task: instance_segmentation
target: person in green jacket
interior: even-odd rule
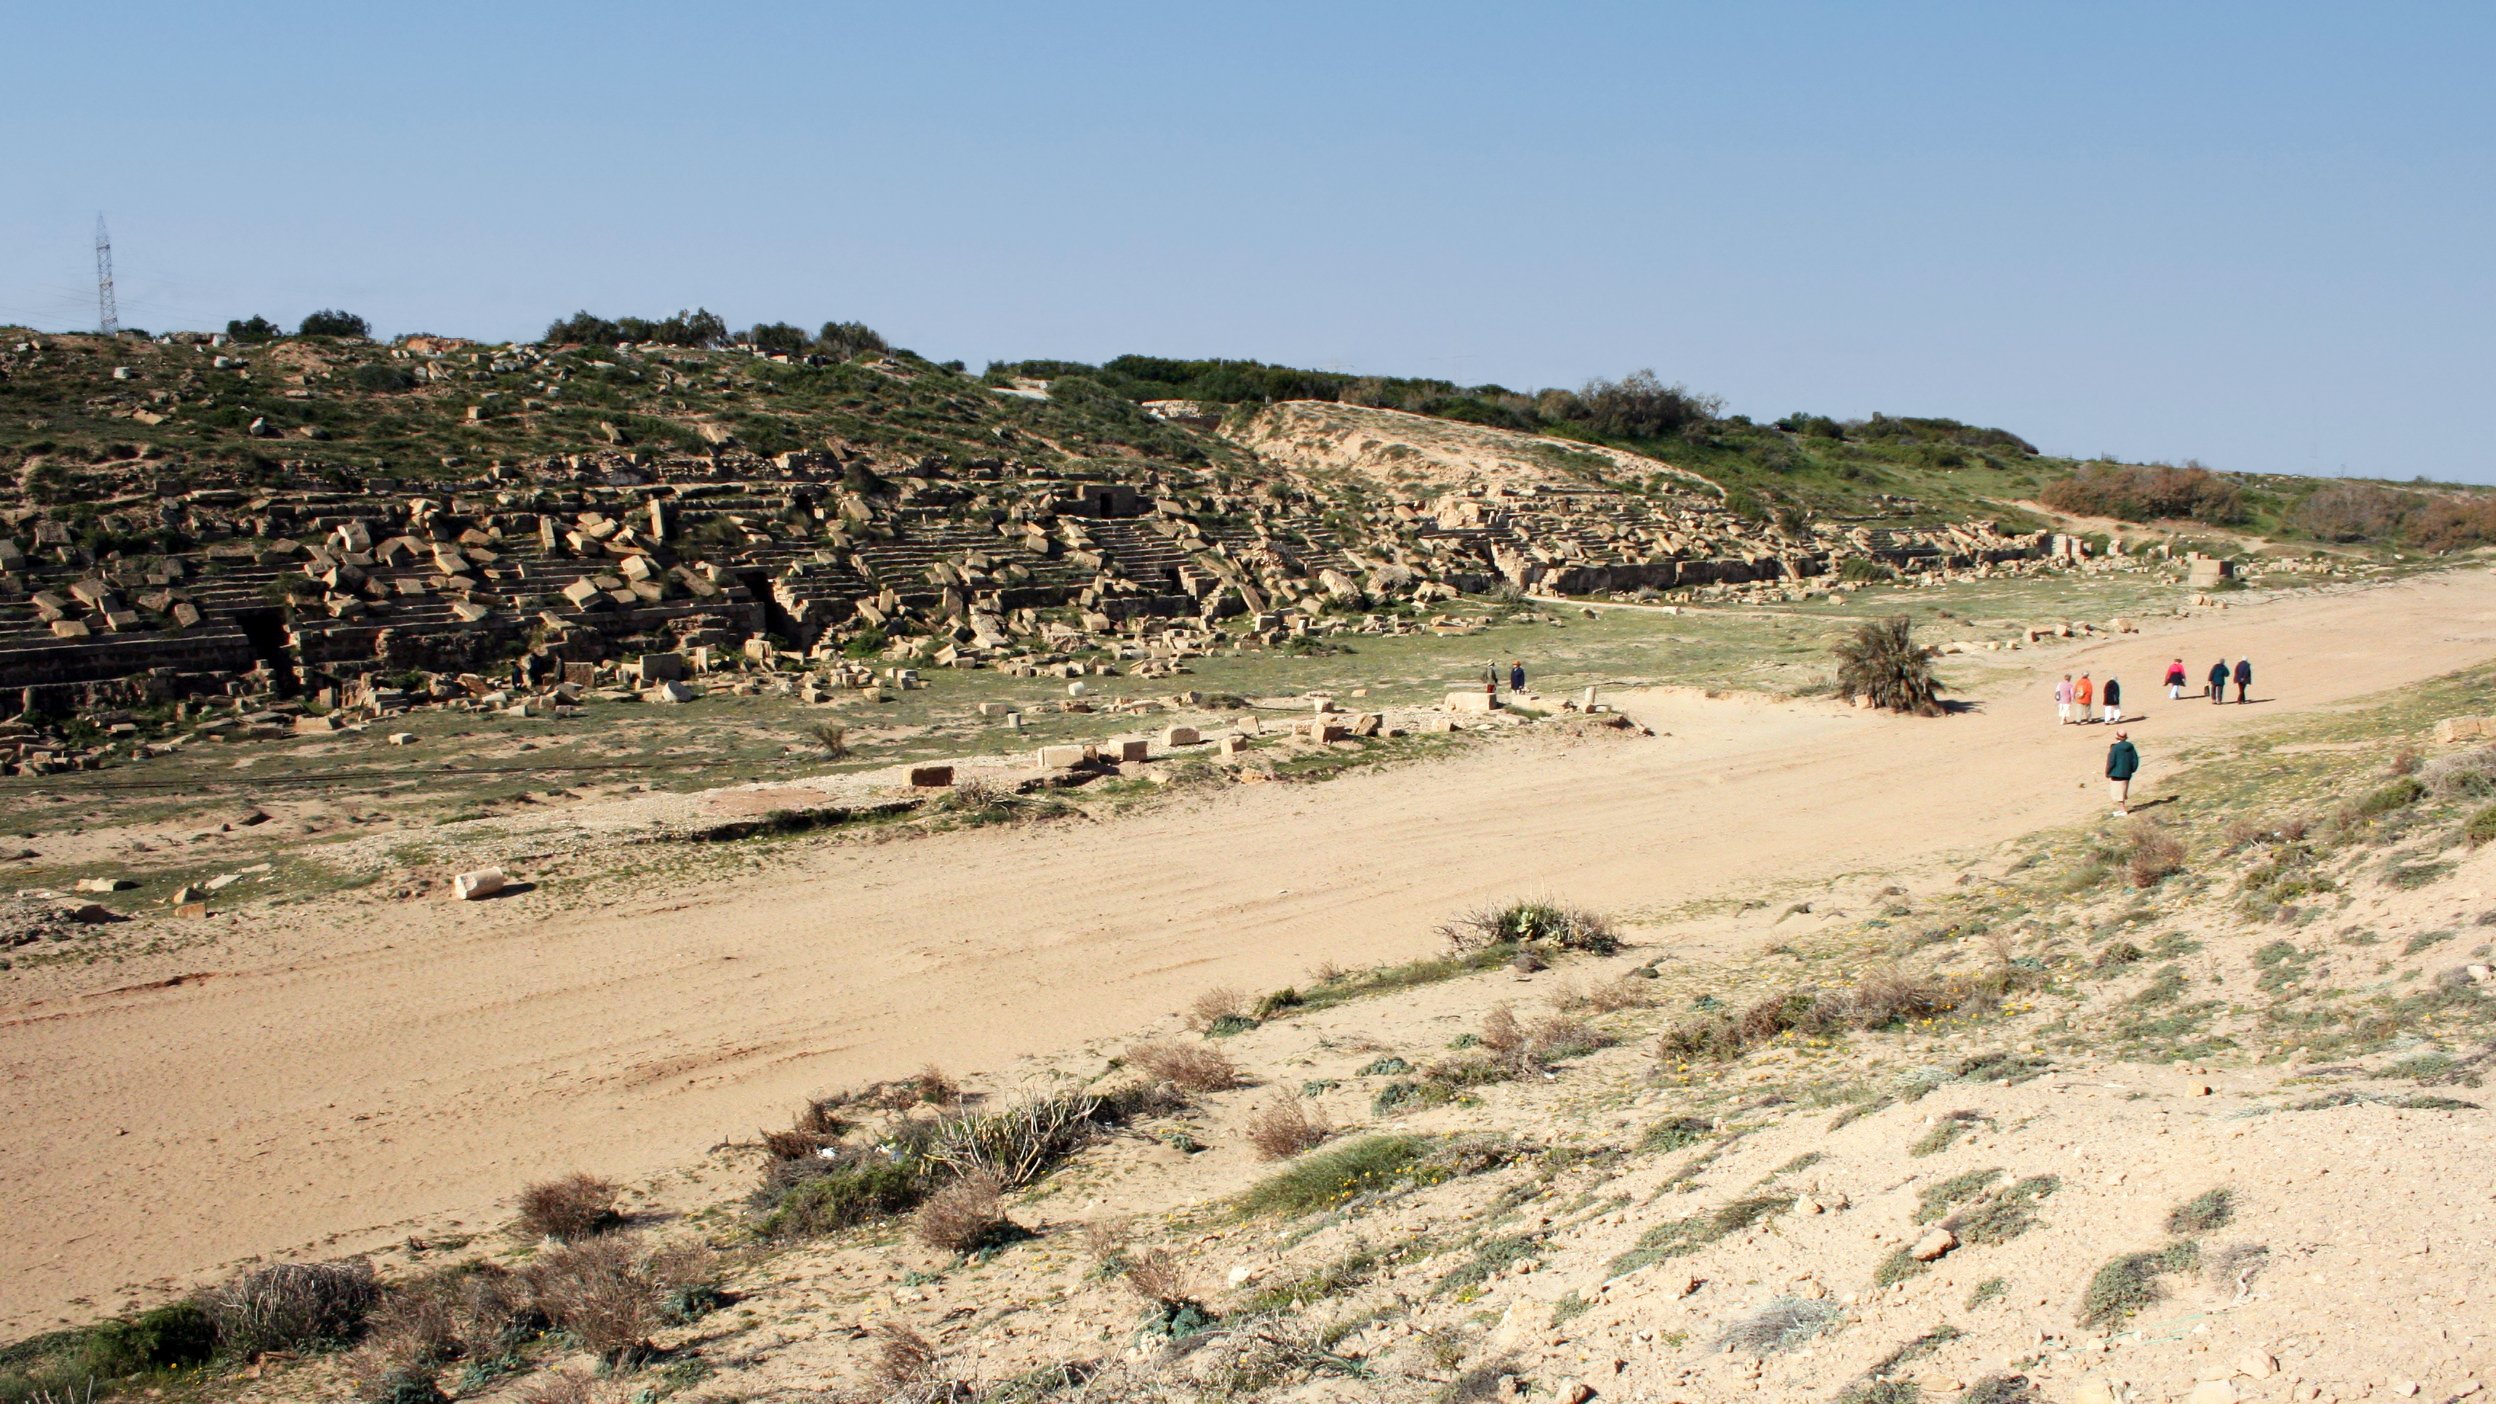
[[[2128,817],[2128,792],[2130,783],[2140,768],[2140,756],[2125,732],[2118,732],[2108,751],[2105,772],[2110,786],[2114,817]]]

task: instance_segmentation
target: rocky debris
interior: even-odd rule
[[[1747,522],[1705,478],[1636,455],[1340,406],[1278,405],[1229,438],[1205,432],[1200,407],[1163,406],[1172,434],[1202,438],[1200,457],[1070,460],[1005,426],[975,455],[832,442],[763,456],[741,447],[725,422],[700,417],[692,452],[652,452],[610,419],[565,453],[478,466],[449,457],[420,484],[302,457],[253,470],[149,460],[89,469],[104,510],[25,504],[0,517],[0,695],[29,713],[129,728],[102,745],[39,734],[0,735],[0,764],[20,774],[55,774],[180,741],[294,735],[330,739],[420,705],[563,716],[557,688],[756,693],[787,688],[814,702],[914,685],[918,668],[987,668],[1031,678],[1174,677],[1216,652],[1313,644],[1335,636],[1471,632],[1488,617],[1426,615],[1466,591],[1670,593],[1676,599],[1768,599],[1828,593],[1841,566],[1859,556],[1914,580],[2041,565],[2045,538],[2004,536],[1982,521],[1934,529]],[[551,406],[569,369],[549,349],[408,338],[386,350],[393,375],[458,396],[480,423]],[[664,389],[757,353],[625,347],[611,365]],[[253,360],[182,343],[173,372],[250,372]],[[1409,495],[1411,453],[1463,466],[1436,496]],[[95,383],[154,385],[169,371],[110,351]],[[88,529],[181,543],[162,555],[97,551]],[[249,435],[293,441],[301,428],[273,410],[255,415]],[[1585,477],[1590,457],[1649,487],[1629,492]],[[1337,468],[1375,473],[1379,491],[1346,495]],[[306,366],[290,367],[287,396],[314,395]],[[1205,467],[1212,459],[1262,470],[1245,478]]]
[[[493,897],[505,891],[509,881],[500,869],[487,868],[459,873],[453,877],[452,892],[456,900],[475,901]]]
[[[95,927],[120,923],[130,919],[97,903],[64,903],[29,894],[0,900],[0,949],[10,949],[51,941],[68,941]]]

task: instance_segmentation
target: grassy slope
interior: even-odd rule
[[[466,478],[485,465],[608,449],[612,425],[636,450],[665,456],[709,451],[697,425],[724,426],[757,455],[848,443],[895,463],[936,455],[956,467],[999,457],[1060,471],[1124,475],[1147,465],[1254,476],[1256,463],[1221,435],[1147,416],[1128,398],[1092,387],[1058,401],[1003,394],[981,379],[905,356],[883,370],[861,362],[814,367],[774,363],[740,351],[667,348],[621,355],[608,348],[466,347],[431,360],[395,357],[389,345],[315,338],[215,349],[76,335],[41,335],[38,355],[7,350],[35,334],[0,327],[0,464],[42,464],[28,485],[58,512],[75,517],[99,495],[79,479],[93,465],[124,472],[142,460],[162,486],[221,479],[269,480],[279,460],[336,466],[343,482],[374,473],[420,482]],[[1782,506],[1867,521],[1933,524],[1983,517],[2020,530],[2044,524],[2013,505],[2074,468],[2075,460],[2024,454],[1993,432],[1905,419],[1846,426],[1841,439],[1730,419],[1663,440],[1603,440],[1715,478],[1743,509],[1765,514]],[[2232,475],[2246,489],[2254,531],[2270,533],[2311,485],[2289,476]],[[429,364],[450,377],[419,383],[411,373]],[[136,411],[166,416],[153,426],[131,418]],[[250,435],[255,419],[275,430],[275,437]],[[242,365],[213,370],[218,354]]]

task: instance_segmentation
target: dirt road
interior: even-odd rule
[[[2164,793],[2176,741],[2365,695],[2496,656],[2496,575],[2475,570],[2359,592],[2276,601],[2105,643],[2004,655],[1969,716],[1907,721],[1804,705],[1631,694],[1614,700],[1669,737],[1516,741],[1443,763],[1352,775],[1320,786],[1238,786],[1199,803],[1103,822],[976,830],[883,845],[825,844],[745,882],[637,886],[602,913],[548,916],[526,898],[471,906],[345,901],[240,918],[215,947],[12,985],[0,1022],[0,1178],[9,1199],[0,1250],[0,1333],[116,1308],[134,1284],[183,1282],[244,1256],[360,1250],[455,1221],[490,1227],[523,1181],[577,1167],[629,1179],[696,1161],[712,1143],[779,1120],[804,1093],[935,1062],[971,1075],[1137,1027],[1216,984],[1274,988],[1322,961],[1367,965],[1432,949],[1434,922],[1471,900],[1542,892],[1631,914],[1855,871],[1913,868],[2095,810],[2105,729],[2054,726],[2050,678],[2085,666],[2122,675],[2147,766],[2140,793]],[[2196,674],[2243,651],[2257,660],[2262,707],[2166,702],[2154,682],[2172,655]]]

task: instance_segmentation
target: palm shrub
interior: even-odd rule
[[[1942,713],[1938,695],[1943,688],[1934,673],[1928,651],[1912,639],[1912,621],[1904,615],[1864,622],[1836,646],[1839,692],[1847,698],[1866,697],[1876,706],[1897,712],[1928,716]]]

